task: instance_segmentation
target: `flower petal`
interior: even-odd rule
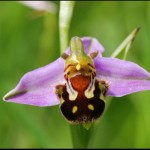
[[[51,13],[55,13],[56,11],[56,5],[52,2],[48,1],[50,2],[46,1],[16,1],[21,3],[36,10],[42,10],[47,11]]]
[[[18,84],[15,89],[14,89],[4,96],[4,100],[9,102],[13,102],[17,103],[26,104],[38,106],[49,106],[59,104],[59,100],[58,99],[54,93],[54,88],[56,85],[57,84],[62,84],[64,80],[63,75],[64,64],[64,60],[61,58],[60,58],[46,66],[40,68],[27,73],[24,75]]]
[[[115,58],[106,58],[105,57],[98,59],[98,58],[94,61],[97,71],[97,77],[100,79],[108,81],[109,86],[108,95],[111,96],[119,97],[122,96],[136,92],[146,90],[150,90],[150,73],[149,73],[141,67],[134,63],[129,61],[126,61]]]
[[[59,101],[54,91],[55,90],[55,86],[59,84],[63,84],[64,80],[64,73],[63,75],[64,67],[64,60],[61,58],[60,58],[46,66],[40,68],[27,73],[23,76],[17,86],[12,90],[4,96],[3,100],[9,102],[13,102],[17,103],[33,105],[38,106],[50,106],[59,104]],[[85,49],[85,50],[88,54],[89,50],[91,53],[95,51],[94,50],[99,52],[99,56],[101,57],[101,53],[105,50],[104,49],[95,38],[85,37],[84,37],[80,39],[82,39]],[[70,51],[69,47],[66,52],[68,51],[69,52]]]

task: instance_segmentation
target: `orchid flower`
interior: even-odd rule
[[[150,73],[135,63],[128,61],[122,60],[115,58],[106,57],[102,57],[102,53],[105,51],[103,47],[96,38],[90,37],[74,37],[71,39],[70,46],[62,56],[53,62],[45,66],[32,71],[25,74],[21,79],[17,86],[7,94],[4,96],[3,100],[7,102],[11,102],[31,105],[43,107],[44,106],[51,106],[60,104],[60,109],[64,116],[69,122],[77,124],[82,123],[80,124],[88,123],[92,122],[100,117],[103,113],[105,108],[105,96],[119,97],[136,92],[146,90],[150,90]]]

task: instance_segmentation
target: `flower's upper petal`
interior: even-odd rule
[[[33,105],[38,106],[49,106],[59,104],[59,100],[58,99],[54,93],[55,88],[56,84],[62,84],[64,80],[63,75],[64,64],[64,60],[61,58],[60,58],[55,61],[51,63],[50,64],[27,73],[23,76],[17,86],[7,94],[3,98],[5,101],[18,103],[25,104]]]
[[[98,59],[94,62],[96,67],[97,73],[97,77],[100,79],[105,80],[108,82],[109,86],[108,93],[106,93],[110,96],[113,96],[118,97],[122,96],[136,92],[146,90],[150,90],[150,73],[149,73],[141,67],[134,63],[129,61],[126,61],[115,58],[107,58],[103,57],[103,58]]]
[[[59,104],[59,101],[55,93],[55,86],[59,84],[63,84],[64,82],[64,77],[63,73],[64,69],[64,60],[61,58],[60,58],[46,66],[40,68],[27,73],[23,76],[17,86],[12,90],[4,96],[3,100],[9,102],[13,102],[17,103],[33,105],[38,106],[50,106],[54,105]],[[82,37],[84,38],[81,38],[83,42],[85,50],[88,53],[90,50],[90,53],[97,51],[99,52],[99,56],[101,57],[101,53],[105,50],[104,49],[95,38],[86,37]],[[66,54],[69,50],[70,51],[69,47],[66,51]]]
[[[98,51],[98,57],[102,57],[102,53],[104,52],[104,48],[103,47],[96,38],[90,37],[84,37],[80,39],[82,40],[84,47],[84,51],[88,54]],[[68,47],[66,51],[67,54],[70,54],[70,47]]]

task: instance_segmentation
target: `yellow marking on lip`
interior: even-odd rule
[[[90,98],[94,97],[95,83],[95,79],[92,79],[92,77],[91,77],[91,81],[88,88],[84,91],[86,92],[84,92],[86,97],[89,98]]]
[[[77,106],[73,106],[72,111],[72,113],[76,113],[78,109],[78,107]]]
[[[100,100],[101,100],[105,101],[105,97],[104,97],[103,93],[100,93]]]
[[[94,107],[91,103],[90,105],[89,103],[88,108],[93,111],[94,109]]]
[[[81,69],[81,65],[79,64],[77,64],[76,69],[79,71]]]
[[[63,104],[65,101],[61,96],[60,100],[60,104]]]

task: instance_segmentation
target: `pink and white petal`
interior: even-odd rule
[[[47,11],[51,13],[55,13],[56,11],[56,5],[52,2],[48,1],[50,2],[46,1],[18,1],[16,2],[20,2],[20,3],[32,8],[36,10],[42,11],[40,10],[44,11]]]
[[[126,61],[115,58],[108,58],[102,57],[104,58],[96,59],[95,63],[94,61],[97,72],[97,77],[100,79],[105,80],[107,81],[109,85],[109,89],[107,94],[110,96],[113,96],[118,97],[137,92],[145,90],[150,90],[150,73],[146,71],[146,70],[134,63],[129,61]]]
[[[21,79],[17,86],[7,94],[4,96],[3,100],[8,102],[12,102],[24,104],[39,106],[50,106],[59,104],[59,102],[58,97],[57,99],[54,89],[55,91],[55,86],[58,84],[62,84],[64,81],[63,71],[64,67],[64,60],[61,58],[60,58],[55,61],[45,66],[32,71],[25,74]]]
[[[104,48],[96,38],[88,37],[84,37],[82,38],[81,38],[83,42],[84,46],[84,48],[86,52],[86,53],[90,54],[88,53],[94,53],[92,52],[98,51],[99,52],[99,56],[103,57],[102,56],[103,51],[104,53]]]

